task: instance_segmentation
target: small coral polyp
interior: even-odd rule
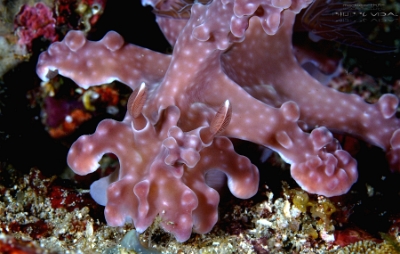
[[[75,172],[82,175],[95,171],[103,154],[110,152],[116,154],[120,162],[120,170],[92,184],[91,193],[95,200],[106,207],[106,221],[113,226],[123,225],[126,220],[132,219],[138,231],[142,232],[151,224],[156,216],[160,215],[162,227],[181,241],[187,240],[193,230],[200,233],[208,233],[217,222],[218,192],[207,184],[205,176],[209,170],[225,173],[230,191],[239,198],[249,198],[257,192],[259,179],[258,170],[247,158],[236,153],[229,137],[250,141],[274,150],[291,166],[292,176],[304,190],[329,197],[346,193],[357,179],[357,163],[336,141],[329,130],[349,133],[388,151],[389,162],[395,172],[399,170],[400,140],[399,121],[395,116],[399,100],[393,95],[385,95],[375,104],[367,104],[359,96],[340,93],[321,84],[304,70],[294,56],[291,42],[295,15],[312,1],[215,0],[207,4],[194,3],[189,15],[174,15],[174,5],[158,5],[153,1],[144,1],[156,8],[156,13],[164,13],[156,19],[166,37],[174,48],[172,55],[163,54],[125,43],[121,36],[111,31],[99,42],[87,41],[82,32],[70,31],[63,41],[54,43],[39,58],[37,73],[45,81],[57,73],[70,78],[84,88],[117,80],[131,87],[133,92],[129,100],[127,113],[123,121],[103,120],[94,134],[80,137],[72,146],[68,156],[68,163]],[[165,17],[169,14],[175,18]]]

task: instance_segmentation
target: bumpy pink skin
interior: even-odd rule
[[[304,71],[294,56],[291,43],[292,28],[296,12],[308,5],[310,1],[270,0],[215,0],[207,5],[193,4],[189,20],[179,20],[183,30],[178,33],[165,18],[158,20],[168,39],[175,46],[172,56],[162,54],[124,43],[121,37],[114,32],[110,32],[99,42],[88,42],[80,32],[70,32],[62,42],[55,43],[40,56],[37,71],[43,81],[58,73],[71,78],[84,88],[118,80],[130,86],[134,91],[128,107],[128,114],[122,122],[106,120],[100,123],[95,133],[78,139],[71,148],[68,158],[69,165],[77,174],[87,174],[96,170],[98,161],[104,153],[111,152],[118,156],[121,166],[119,171],[94,183],[91,192],[96,201],[106,206],[106,219],[110,225],[121,225],[131,217],[140,232],[149,226],[159,213],[164,229],[174,234],[179,241],[187,241],[193,228],[196,232],[205,233],[211,230],[217,219],[218,193],[204,182],[207,170],[219,170],[227,175],[229,188],[234,195],[244,199],[254,195],[258,186],[258,170],[248,159],[235,153],[228,137],[237,138],[263,145],[279,153],[291,166],[291,174],[301,187],[310,192],[330,196],[345,194],[357,179],[357,162],[341,148],[328,129],[353,134],[386,150],[394,170],[400,170],[400,141],[399,120],[394,117],[399,99],[392,95],[385,95],[374,105],[365,103],[360,97],[341,93],[324,86]],[[255,12],[254,6],[259,6],[265,11]],[[310,134],[304,132],[304,128],[312,130]]]

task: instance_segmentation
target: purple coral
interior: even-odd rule
[[[110,32],[99,42],[88,42],[80,32],[70,32],[62,42],[52,44],[40,57],[37,69],[38,74],[44,81],[58,73],[69,77],[85,88],[119,79],[134,90],[128,104],[128,113],[123,121],[105,120],[100,123],[95,133],[78,139],[71,148],[68,158],[69,165],[77,174],[87,174],[97,169],[99,160],[104,153],[111,152],[119,157],[121,170],[92,184],[91,192],[96,201],[106,206],[106,219],[110,225],[121,225],[130,217],[139,231],[145,230],[158,214],[161,218],[163,227],[181,241],[189,239],[192,228],[201,234],[210,231],[217,219],[218,193],[206,184],[205,176],[209,170],[218,170],[227,175],[230,191],[239,198],[248,198],[258,190],[258,170],[248,159],[236,153],[229,138],[236,138],[257,143],[278,152],[291,166],[292,175],[302,188],[310,192],[330,196],[345,194],[357,179],[357,165],[355,160],[341,148],[328,129],[352,134],[387,150],[393,169],[398,171],[400,144],[399,121],[394,115],[399,100],[393,95],[384,95],[377,104],[371,105],[354,95],[343,94],[322,85],[302,68],[293,54],[291,40],[294,15],[311,1],[227,1],[215,0],[207,5],[193,4],[190,19],[181,18],[179,22],[183,30],[178,32],[164,19],[158,19],[161,28],[175,47],[172,55],[166,55],[128,44],[115,32]],[[266,16],[255,18],[260,12],[240,10],[242,6],[262,6]],[[239,18],[241,23],[239,31],[234,24]],[[273,11],[273,17],[268,16],[268,7]]]
[[[14,23],[15,29],[17,34],[19,38],[18,43],[22,45],[26,45],[29,50],[32,46],[32,42],[35,38],[43,37],[52,42],[59,40],[56,32],[55,27],[56,20],[54,19],[52,9],[40,2],[32,6],[26,5],[22,6],[20,12],[16,15]]]

